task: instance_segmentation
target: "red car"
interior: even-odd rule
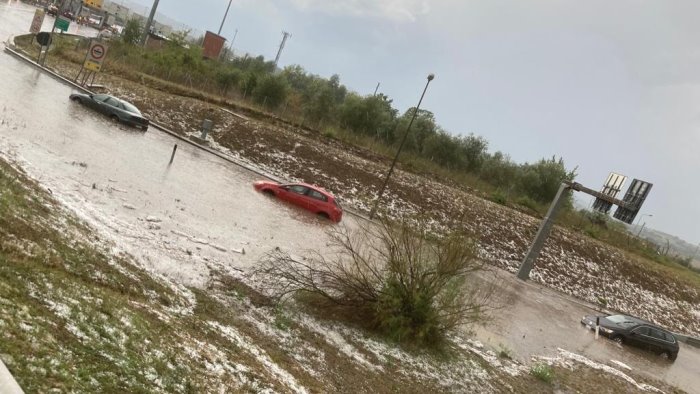
[[[321,217],[337,222],[341,221],[343,212],[333,195],[318,187],[311,185],[301,183],[297,184],[281,184],[269,181],[258,181],[254,183],[254,188],[258,191],[291,203],[314,213]]]

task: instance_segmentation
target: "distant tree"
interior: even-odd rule
[[[486,157],[488,145],[488,141],[484,138],[471,133],[468,135],[459,137],[454,139],[457,145],[458,155],[463,168],[471,172],[476,172],[481,168]]]
[[[122,36],[123,41],[128,44],[134,45],[138,44],[141,38],[143,31],[143,27],[140,20],[135,18],[131,18],[133,19],[128,20],[124,28]]]
[[[434,114],[427,110],[419,109],[406,141],[405,149],[420,153],[422,150],[424,140],[437,132],[438,128],[435,119]],[[403,135],[408,127],[415,111],[415,107],[410,108],[399,118],[397,130],[399,137]]]
[[[231,87],[238,86],[243,78],[243,73],[239,70],[231,68],[227,68],[223,69],[220,69],[217,74],[216,77],[217,84],[221,90],[222,95],[226,96]]]
[[[423,142],[423,147],[422,152],[423,156],[440,165],[449,169],[459,169],[463,168],[463,163],[460,159],[458,145],[455,138],[442,130],[439,130],[438,132],[427,137]]]
[[[521,166],[521,173],[518,180],[518,187],[521,193],[541,203],[549,203],[555,196],[563,180],[573,181],[576,175],[575,170],[571,171],[567,171],[562,158],[552,157],[550,160],[543,159],[534,164],[530,164],[526,163]]]
[[[257,85],[258,81],[258,75],[253,72],[247,72],[244,76],[240,83],[241,84],[240,88],[244,95],[246,97],[250,96]]]
[[[386,95],[380,94],[376,96],[370,96],[362,97],[356,94],[352,93],[346,95],[344,101],[339,110],[339,118],[341,125],[356,133],[373,136],[383,140],[389,140],[394,127],[397,111],[391,107],[392,102]]]
[[[189,41],[188,37],[191,32],[192,31],[188,29],[172,32],[169,36],[169,45],[178,47],[182,47],[186,45]]]
[[[278,107],[283,103],[287,96],[289,88],[288,82],[284,76],[280,75],[271,74],[263,77],[259,80],[253,91],[253,97],[256,102],[260,104],[263,104],[270,108],[274,108]]]
[[[309,118],[316,121],[335,121],[338,108],[343,102],[347,94],[347,88],[340,84],[340,77],[334,74],[329,80],[314,76],[303,94],[307,102],[304,109],[305,115]]]
[[[288,82],[291,88],[301,93],[303,93],[307,89],[309,85],[312,81],[312,79],[306,72],[302,66],[298,65],[292,65],[284,68],[281,75],[284,75]]]

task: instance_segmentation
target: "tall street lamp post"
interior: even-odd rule
[[[642,218],[646,216],[647,217],[653,217],[653,214],[643,214],[642,216],[641,214],[637,222],[637,226],[639,226],[639,222],[640,224]],[[646,223],[644,222],[641,228],[637,234],[637,238],[639,238],[645,227]]]
[[[399,156],[404,145],[413,123],[417,116],[420,106],[430,83],[435,78],[434,74],[429,74],[427,77],[427,81],[424,89],[407,128],[388,172],[381,187],[373,207],[370,212],[369,218],[373,219],[379,204],[382,198]]]
[[[142,32],[141,43],[140,41],[141,46],[145,46],[150,29],[154,19],[156,12],[158,6],[159,0],[154,0],[153,6],[151,8],[149,16],[144,27],[144,31]]]

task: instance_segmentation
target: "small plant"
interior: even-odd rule
[[[491,201],[501,205],[506,205],[507,201],[507,197],[502,191],[498,190],[491,194]]]
[[[527,196],[521,196],[516,199],[516,203],[531,210],[535,212],[538,212],[539,208],[538,203],[534,200],[531,198]]]
[[[275,309],[275,318],[274,323],[275,327],[281,330],[286,331],[290,328],[292,321],[284,312],[279,304]]]
[[[534,376],[538,379],[542,381],[547,383],[551,383],[554,377],[553,369],[547,364],[542,362],[536,364],[531,367],[530,374]]]
[[[324,136],[328,138],[336,138],[336,133],[331,129],[326,129],[323,133]]]
[[[599,296],[597,298],[598,303],[604,307],[606,307],[608,302],[606,298]]]

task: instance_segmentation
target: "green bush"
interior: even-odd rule
[[[500,190],[497,190],[491,194],[491,201],[501,205],[507,205],[508,198],[504,192]]]
[[[380,329],[391,339],[398,342],[403,342],[409,340],[421,343],[431,343],[437,341],[441,338],[440,321],[438,314],[433,304],[434,300],[427,288],[420,287],[408,292],[406,287],[401,284],[397,274],[385,284],[377,303],[375,318]]]
[[[540,208],[539,204],[536,202],[531,198],[527,196],[521,196],[516,199],[516,203],[531,210],[535,212],[539,212]]]
[[[428,236],[425,223],[404,222],[398,225],[391,225],[385,222],[380,226],[365,227],[352,232],[346,228],[335,228],[330,232],[333,260],[319,255],[311,259],[296,259],[280,251],[274,251],[251,273],[265,293],[279,299],[291,293],[306,293],[327,301],[321,312],[324,316],[333,315],[333,307],[345,308],[343,315],[350,316],[379,331],[391,340],[415,346],[434,347],[443,342],[446,333],[465,323],[475,322],[484,319],[494,288],[487,285],[479,287],[467,285],[467,277],[484,269],[485,262],[476,259],[474,242],[462,235],[453,234],[437,239]]]
[[[553,381],[554,377],[554,373],[552,369],[548,364],[542,362],[536,364],[531,367],[530,374],[534,376],[538,379],[544,382],[549,383]]]

